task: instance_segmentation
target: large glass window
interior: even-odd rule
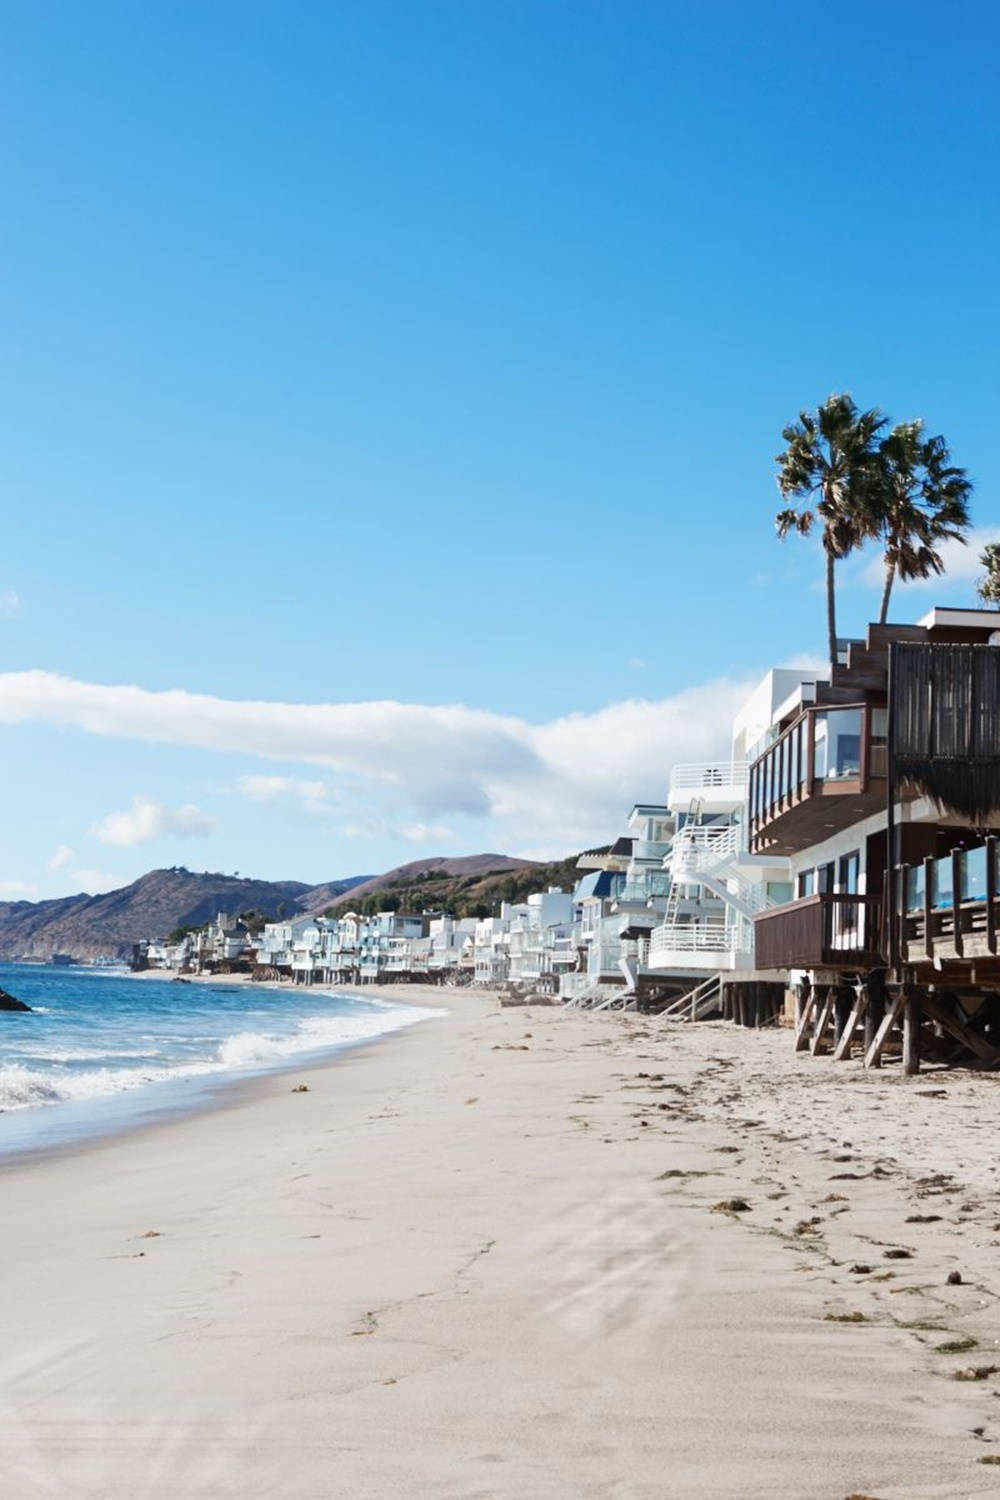
[[[857,779],[860,775],[861,709],[831,711],[827,718],[829,747],[828,752],[827,779]]]
[[[861,713],[860,709],[828,710],[815,716],[814,777],[829,781],[855,779],[860,777]]]

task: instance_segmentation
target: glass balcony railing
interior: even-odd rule
[[[954,906],[956,897],[959,903],[985,902],[987,898],[987,870],[988,846],[965,850],[907,869],[904,895],[906,912],[922,911],[927,902],[929,879],[929,905],[932,910],[941,910]],[[994,864],[993,890],[1000,891],[1000,844],[992,845]]]
[[[651,872],[642,879],[626,882],[616,899],[620,902],[644,902],[657,897],[665,897],[669,894],[671,882],[670,875],[664,872]]]
[[[866,790],[869,780],[885,776],[885,709],[855,706],[832,709],[808,709],[750,766],[748,798],[750,825],[758,831],[808,797],[838,791]]]

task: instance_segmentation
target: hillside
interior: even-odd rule
[[[353,910],[366,914],[381,910],[398,910],[417,913],[427,910],[440,911],[461,917],[494,915],[502,901],[521,902],[531,893],[554,885],[571,891],[579,877],[576,854],[559,861],[542,863],[486,854],[470,859],[416,861],[357,887],[330,907],[335,914]]]
[[[350,893],[350,909],[362,910],[360,903],[380,892],[408,886],[426,878],[437,879],[452,877],[458,880],[481,878],[488,874],[542,868],[535,862],[498,854],[487,853],[478,855],[449,858],[437,857],[409,862],[355,886]],[[334,898],[328,905],[345,909],[343,900]]]
[[[133,943],[149,937],[164,936],[176,927],[201,925],[221,911],[230,914],[253,910],[269,917],[321,909],[342,893],[368,881],[364,876],[312,886],[297,881],[262,881],[215,873],[195,873],[180,867],[151,871],[127,887],[97,896],[82,894],[40,902],[0,902],[0,959],[47,958],[57,951],[88,960],[102,955],[127,956]]]

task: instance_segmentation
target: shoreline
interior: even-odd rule
[[[543,1500],[841,1500],[852,1492],[887,1500],[962,1500],[996,1493],[995,1471],[977,1461],[1000,1452],[995,1378],[953,1380],[954,1372],[996,1362],[993,1219],[999,1216],[988,1076],[952,1075],[942,1082],[840,1072],[789,1051],[785,1034],[536,1008],[503,1009],[479,992],[458,990],[438,1027],[412,1026],[389,1046],[364,1045],[310,1068],[307,1093],[293,1094],[287,1073],[251,1080],[228,1107],[4,1169],[6,1274],[0,1289],[1,1476],[5,1496],[297,1497]]]
[[[185,1075],[157,1080],[79,1102],[62,1101],[0,1112],[17,1141],[0,1141],[0,1175],[13,1163],[94,1149],[116,1138],[141,1134],[178,1121],[234,1106],[243,1090],[252,1098],[254,1085],[263,1085],[271,1078],[329,1067],[347,1053],[388,1044],[396,1035],[440,1017],[426,1014],[416,1021],[363,1039],[338,1042],[317,1050],[291,1053],[266,1065]],[[409,1001],[400,1000],[393,986],[344,987],[308,986],[306,992],[317,997],[383,1001],[446,1014],[441,993],[452,987],[411,985]],[[287,987],[255,983],[242,976],[223,976],[229,984],[282,994]],[[218,982],[211,976],[200,976],[192,981],[208,986]],[[144,971],[144,975],[126,977],[161,977],[154,971]]]

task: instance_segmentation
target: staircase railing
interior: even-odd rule
[[[713,1010],[719,1008],[721,993],[722,975],[717,973],[710,976],[673,1002],[661,1014],[661,1018],[684,1021],[695,1021],[702,1018]]]

